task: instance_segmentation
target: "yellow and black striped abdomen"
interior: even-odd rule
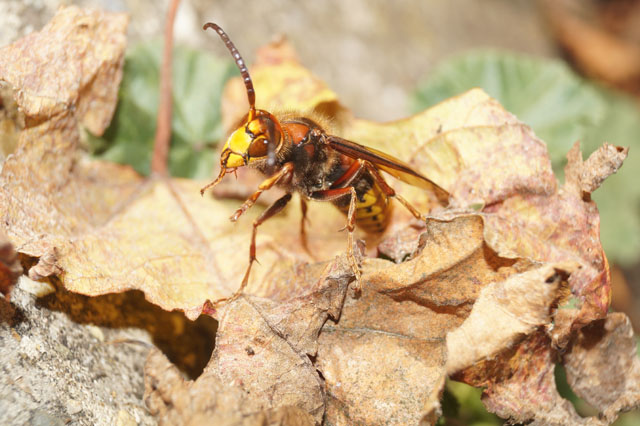
[[[377,183],[372,183],[370,187],[363,193],[358,194],[358,199],[356,205],[356,226],[368,233],[380,233],[385,230],[391,217],[392,204],[390,199],[380,188]],[[347,202],[346,205],[336,205],[343,213],[348,214],[349,205]]]
[[[384,231],[391,217],[392,204],[390,198],[385,194],[375,182],[363,195],[359,197],[356,206],[356,225],[367,233],[379,233]]]

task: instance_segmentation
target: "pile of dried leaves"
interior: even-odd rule
[[[4,163],[0,177],[1,227],[22,257],[35,259],[28,276],[38,279],[55,276],[68,290],[90,296],[139,288],[148,300],[168,310],[183,310],[190,319],[206,313],[220,321],[214,353],[202,376],[187,382],[161,354],[153,352],[146,367],[146,404],[162,424],[399,424],[434,423],[441,413],[440,400],[446,376],[484,389],[483,400],[489,410],[513,421],[546,424],[607,424],[640,402],[640,367],[630,323],[623,314],[609,313],[610,281],[607,261],[599,241],[599,215],[589,195],[620,166],[628,151],[606,144],[584,162],[577,143],[569,153],[565,185],[557,187],[544,142],[482,91],[473,90],[405,120],[383,124],[354,119],[324,84],[299,65],[288,44],[265,46],[252,72],[260,107],[279,105],[302,110],[314,108],[332,117],[335,133],[407,160],[452,193],[449,207],[433,205],[433,195],[393,182],[395,187],[423,211],[432,211],[426,223],[418,223],[398,207],[386,237],[366,240],[368,249],[380,255],[363,258],[363,291],[358,297],[348,290],[353,276],[344,254],[346,234],[337,232],[344,224],[344,217],[330,205],[313,204],[310,211],[309,239],[313,256],[302,251],[297,230],[300,214],[293,207],[261,226],[258,241],[259,260],[245,295],[215,311],[207,303],[233,293],[247,264],[251,214],[235,225],[227,220],[239,204],[237,200],[199,196],[203,182],[161,177],[141,178],[128,167],[88,159],[81,149],[81,128],[100,134],[107,127],[115,106],[125,47],[126,16],[65,8],[44,29],[0,50],[0,80],[11,89],[20,114],[10,125],[3,123],[3,138],[13,138],[17,147]],[[556,364],[563,364],[574,392],[600,411],[598,418],[581,418],[556,390],[553,373]],[[232,81],[222,99],[228,124],[247,111],[242,82]],[[251,175],[221,190],[238,197],[250,189]]]

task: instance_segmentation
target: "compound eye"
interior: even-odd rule
[[[259,137],[252,142],[249,147],[248,153],[251,158],[255,158],[266,157],[268,154],[268,145],[269,143],[267,139],[263,137]]]

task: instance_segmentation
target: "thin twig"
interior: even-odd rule
[[[151,167],[152,174],[166,175],[168,168],[168,156],[171,134],[172,98],[172,62],[173,40],[173,29],[176,13],[180,0],[171,0],[168,10],[165,27],[165,37],[162,66],[160,72],[160,103],[157,118],[157,127],[154,142],[154,146]]]

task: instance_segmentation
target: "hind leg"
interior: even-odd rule
[[[405,199],[395,192],[395,190],[388,185],[380,173],[378,169],[368,162],[364,162],[364,166],[382,190],[387,196],[392,197],[396,199],[417,219],[423,222],[426,222],[426,217],[421,213],[412,205]]]

